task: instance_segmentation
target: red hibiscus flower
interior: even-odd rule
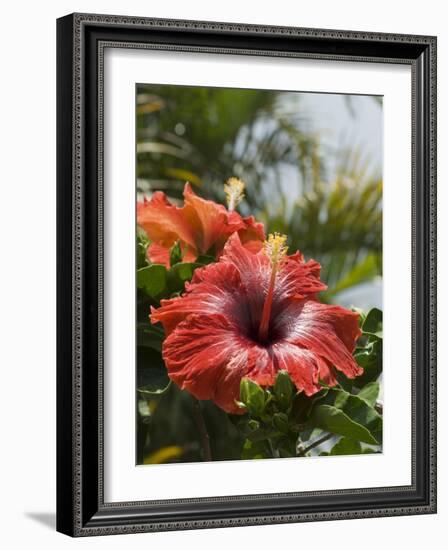
[[[155,192],[150,200],[145,199],[137,204],[137,224],[143,228],[151,241],[147,254],[151,261],[170,267],[170,249],[176,242],[180,243],[183,262],[194,262],[199,255],[213,255],[218,259],[229,236],[236,232],[240,235],[241,241],[245,246],[253,251],[261,250],[262,243],[265,238],[263,225],[256,222],[252,216],[243,218],[233,209],[242,197],[243,183],[235,178],[231,178],[225,188],[229,203],[229,211],[222,205],[203,199],[195,194],[187,182],[184,186],[184,207],[178,207],[169,202],[164,192]]]
[[[320,381],[331,386],[336,384],[336,371],[340,371],[352,379],[363,372],[352,356],[356,341],[359,336],[358,314],[338,306],[321,304],[315,294],[327,288],[320,280],[320,266],[314,259],[306,262],[300,252],[286,257],[285,237],[270,236],[264,251],[255,254],[241,245],[240,237],[236,233],[228,241],[219,262],[197,269],[183,296],[161,301],[161,308],[151,310],[152,323],[161,322],[167,334],[163,347],[163,356],[170,378],[183,389],[187,390],[200,400],[212,399],[220,407],[230,413],[244,413],[235,403],[239,396],[240,380],[246,377],[265,387],[273,385],[278,370],[286,370],[297,388],[309,396],[321,389]]]

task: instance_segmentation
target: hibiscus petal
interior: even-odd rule
[[[357,312],[351,311],[339,306],[320,304],[323,315],[334,328],[335,331],[340,340],[342,340],[351,354],[355,349],[357,339],[361,336],[362,332],[359,326],[359,315]]]
[[[235,216],[228,212],[224,206],[209,200],[204,199],[195,194],[188,183],[184,187],[184,207],[183,211],[184,215],[194,229],[195,233],[195,240],[201,253],[206,254],[219,240],[225,240],[231,234],[244,227],[244,223],[239,215]]]
[[[272,386],[275,381],[277,370],[278,370],[274,365],[271,352],[265,347],[251,342],[251,346],[249,350],[247,361],[248,369],[247,377],[249,378],[261,386]]]
[[[335,375],[335,369],[324,361],[319,364],[319,379],[327,385],[332,387],[338,384],[338,381]]]
[[[262,253],[255,254],[251,252],[242,245],[238,233],[231,236],[226,244],[221,261],[235,266],[239,272],[242,284],[246,290],[247,301],[251,315],[251,320],[253,327],[258,327],[261,317],[271,271],[270,262],[266,255]]]
[[[344,373],[348,378],[353,378],[362,374],[363,370],[356,362],[352,354],[355,348],[357,339],[361,333],[358,324],[358,314],[341,307],[322,304],[313,300],[293,301],[275,318],[274,328],[282,339],[306,349],[323,358],[328,363]]]
[[[272,345],[272,349],[274,361],[277,370],[286,370],[290,376],[297,389],[303,390],[306,395],[311,396],[320,390],[319,381],[319,372],[321,368],[325,369],[327,367],[324,360],[318,355],[310,351],[293,344],[286,342],[282,342]]]
[[[241,379],[246,376],[247,364],[247,350],[243,347],[237,351],[234,349],[231,361],[222,369],[220,374],[216,381],[215,392],[213,396],[214,402],[222,409],[232,414],[243,414],[247,411],[237,405],[235,401],[239,400]]]
[[[272,268],[269,260],[266,255],[260,252],[255,254],[242,245],[239,235],[235,234],[230,237],[224,249],[224,253],[221,259],[224,262],[229,262],[236,266],[240,274],[241,280],[246,290],[251,313],[253,326],[259,325],[269,283]],[[298,252],[284,260],[277,274],[273,295],[272,318],[280,314],[292,299],[302,299],[306,297],[310,297],[327,288],[325,284],[320,281],[320,264],[313,260],[305,262],[301,253]]]
[[[249,250],[254,254],[258,252],[263,248],[263,244],[265,237],[264,227],[262,223],[256,222],[253,216],[242,218],[235,210],[227,213],[228,228],[226,230],[216,242],[214,246],[216,256],[218,259],[221,255],[226,242],[231,234],[237,232],[244,247]]]
[[[249,340],[242,339],[233,351],[232,358],[228,365],[222,371],[216,386],[216,391],[213,400],[222,408],[226,411],[240,414],[245,411],[235,406],[235,399],[239,399],[241,378],[248,378],[255,382],[261,386],[271,386],[275,383],[276,371],[270,353],[264,348]],[[231,397],[229,400],[229,393]]]
[[[268,337],[259,342],[259,324],[272,270],[269,258],[263,253],[254,254],[243,246],[237,232],[229,238],[219,262],[197,269],[183,296],[169,300],[162,300],[160,308],[151,312],[151,322],[162,322],[167,336],[162,350],[171,379],[200,399],[212,399],[227,412],[242,412],[234,403],[238,397],[240,380],[245,376],[264,386],[271,386],[279,369],[287,370],[296,386],[310,396],[320,390],[320,380],[329,385],[336,385],[336,370],[343,371],[350,379],[362,373],[352,355],[359,334],[358,315],[343,308],[319,303],[314,295],[325,287],[320,280],[320,265],[314,261],[305,262],[300,252],[290,256],[281,264],[276,277],[270,328]]]
[[[166,339],[163,346],[163,357],[170,377],[177,385],[193,394],[197,398],[203,400],[212,399],[227,412],[239,414],[245,412],[237,406],[235,402],[239,397],[239,388],[241,379],[245,376],[248,368],[248,350],[247,341],[239,336],[234,327],[222,314],[213,315],[191,315],[181,323],[177,327]]]
[[[198,256],[197,250],[194,248],[188,245],[181,243],[182,259],[182,261],[187,263],[191,263],[195,262]]]
[[[314,260],[310,260],[305,262],[300,252],[286,258],[282,264],[277,277],[274,294],[274,304],[283,302],[283,300],[293,298],[301,299],[317,293],[326,290],[327,286],[320,280],[320,264]]]
[[[169,269],[170,267],[170,249],[162,246],[156,243],[153,243],[148,246],[147,251],[147,256],[152,263],[162,264]]]
[[[242,245],[252,253],[256,253],[260,251],[263,247],[263,242],[265,241],[266,237],[263,224],[259,222],[257,222],[253,216],[242,218],[245,225],[244,229],[239,230],[238,232]]]
[[[179,239],[183,241],[195,249],[196,245],[195,238],[187,218],[185,216],[182,208],[177,207],[169,202],[166,196],[163,192],[155,192],[149,201],[145,199],[145,201],[137,203],[137,224],[144,229],[150,240],[155,242],[162,246],[169,248]]]
[[[166,300],[161,300],[161,307],[157,309],[151,307],[151,314],[150,318],[152,323],[161,322],[165,330],[166,334],[170,334],[177,324],[181,322],[192,313],[199,314],[212,314],[221,313],[227,315],[236,322],[237,320],[242,322],[245,309],[241,294],[243,290],[237,269],[232,264],[216,263],[195,270],[192,281],[186,284],[186,291],[183,296]]]

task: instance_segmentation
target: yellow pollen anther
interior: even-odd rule
[[[239,179],[235,177],[230,177],[224,185],[224,191],[226,195],[229,210],[233,211],[238,204],[243,200],[244,196],[244,192],[245,186],[244,182]]]
[[[264,243],[264,251],[270,260],[273,266],[277,265],[283,258],[287,254],[288,248],[286,244],[287,236],[277,233],[269,234],[268,239]]]

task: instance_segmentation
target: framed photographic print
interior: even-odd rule
[[[435,37],[76,14],[58,19],[58,130],[58,453],[57,530],[76,536],[431,513],[436,512],[436,316],[436,41]]]

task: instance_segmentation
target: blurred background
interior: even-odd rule
[[[226,204],[222,183],[234,175],[246,182],[245,199],[237,208],[242,215],[251,214],[264,223],[267,233],[276,231],[287,234],[290,253],[298,250],[322,263],[321,278],[329,287],[320,299],[348,307],[353,306],[367,310],[373,307],[382,308],[382,97],[366,96],[144,84],[137,87],[137,194],[139,199],[157,190],[164,191],[172,201],[182,203],[182,190],[187,180],[201,196]],[[201,460],[194,411],[188,395],[172,386],[165,396],[151,400],[140,399],[138,411],[137,463]],[[203,412],[210,432],[213,457],[219,459],[240,459],[240,442],[238,432],[226,415],[212,404],[203,403]],[[145,362],[160,360],[155,356],[138,359]],[[142,323],[148,311],[142,308]]]

